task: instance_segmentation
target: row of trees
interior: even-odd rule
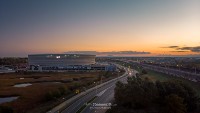
[[[0,65],[12,65],[23,64],[28,62],[28,58],[14,58],[8,57],[10,58],[0,58]]]
[[[129,77],[127,81],[129,83],[125,84],[121,83],[122,82],[117,82],[115,90],[115,101],[117,105],[117,106],[112,108],[111,112],[119,113],[124,112],[130,113],[129,112],[135,113],[139,111],[141,111],[138,113],[178,113],[195,112],[199,103],[199,98],[196,93],[191,87],[184,83],[180,81],[174,81],[160,82],[158,81],[154,83],[147,78],[146,79],[142,79],[138,77],[137,78],[133,77]]]

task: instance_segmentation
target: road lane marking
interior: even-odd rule
[[[107,90],[112,87],[115,85],[113,85],[109,87],[97,94],[96,96],[98,96],[98,97],[104,94],[106,91]]]

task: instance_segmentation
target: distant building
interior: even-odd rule
[[[67,71],[74,70],[78,71],[91,70],[99,70],[112,71],[115,69],[110,67],[112,65],[103,65],[95,64],[95,61],[96,55],[77,54],[36,54],[34,55],[28,55],[28,60],[29,66],[31,71]]]
[[[16,71],[14,70],[8,66],[0,66],[0,73],[12,73]]]

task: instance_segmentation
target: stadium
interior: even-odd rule
[[[115,67],[110,65],[103,65],[95,64],[95,61],[96,55],[78,54],[35,54],[33,55],[28,55],[28,60],[29,66],[31,71],[59,71],[64,70],[62,71],[77,70],[75,71],[80,70],[115,70]]]

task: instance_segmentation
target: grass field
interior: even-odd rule
[[[153,81],[154,81],[158,80],[162,82],[162,81],[175,80],[179,80],[189,85],[194,88],[194,89],[198,94],[200,97],[200,83],[193,82],[182,78],[169,75],[158,72],[153,71],[151,70],[147,70],[148,74],[143,75],[141,76],[145,78],[146,77],[147,77],[151,79]]]
[[[56,103],[55,100],[51,102],[46,102],[44,98],[47,93],[50,92],[57,91],[60,87],[64,87],[68,93],[65,95],[61,97],[69,97],[67,96],[72,95],[75,93],[75,89],[81,89],[79,90],[86,89],[92,86],[94,81],[98,81],[99,79],[99,75],[107,75],[102,77],[102,80],[105,81],[118,76],[115,72],[65,72],[59,73],[53,72],[51,72],[47,73],[33,73],[19,74],[15,73],[9,74],[1,74],[0,77],[0,97],[16,96],[20,96],[19,97],[18,99],[11,102],[0,104],[4,106],[9,106],[13,108],[15,113],[31,112],[33,110],[34,112],[38,112],[37,108],[41,110],[38,111],[41,111],[43,104],[49,107],[52,105],[47,104],[47,105],[44,103]],[[23,83],[31,83],[32,85],[25,87],[12,87],[16,84],[20,84]],[[46,108],[44,109],[48,109],[50,108]]]

